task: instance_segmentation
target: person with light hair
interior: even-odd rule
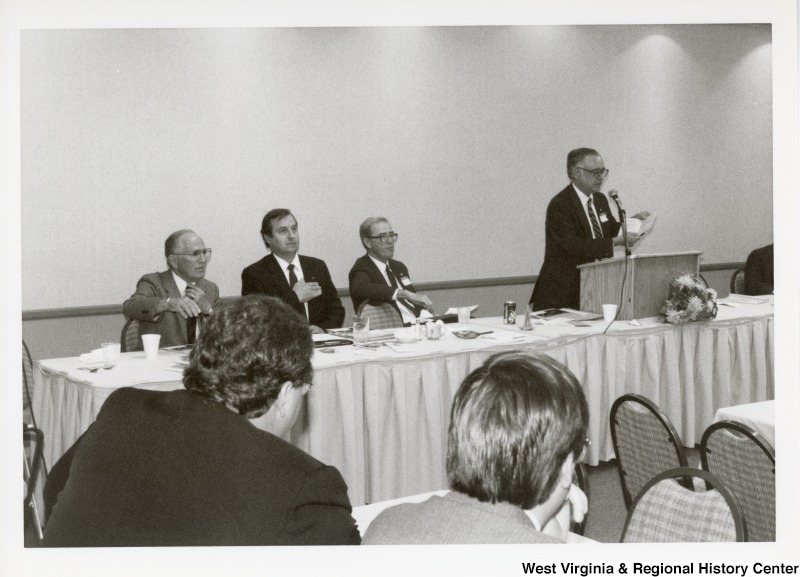
[[[455,544],[554,543],[566,541],[571,518],[580,523],[587,510],[587,498],[573,483],[574,467],[584,456],[589,415],[585,394],[576,378],[561,364],[547,356],[535,357],[518,352],[495,354],[465,379],[456,393],[451,409],[446,468],[451,491],[443,496],[435,496],[421,503],[403,504],[385,510],[368,526],[363,544]]]

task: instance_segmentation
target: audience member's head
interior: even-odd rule
[[[208,262],[211,257],[211,249],[206,249],[203,240],[193,230],[183,229],[172,233],[165,241],[165,254],[169,268],[182,279],[190,283],[204,278]]]
[[[363,245],[369,255],[385,263],[389,258],[393,258],[397,234],[393,231],[390,222],[384,217],[369,217],[362,222],[359,229],[359,234]]]
[[[285,304],[277,299],[263,295],[248,295],[223,306],[208,319],[191,354],[190,363],[184,374],[184,388],[200,393],[221,403],[236,413],[252,419],[261,416],[271,408],[278,398],[285,394],[302,395],[312,380],[313,372],[310,359],[313,351],[313,345],[307,323]]]
[[[582,388],[574,376],[561,364],[547,356],[533,357],[520,352],[495,354],[466,378],[457,392],[453,403],[448,438],[447,471],[451,488],[485,502],[507,502],[528,510],[550,499],[562,475],[566,475],[565,464],[571,465],[579,459],[584,449],[589,416],[587,403]]]

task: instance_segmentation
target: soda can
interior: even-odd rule
[[[516,303],[513,301],[506,301],[504,304],[504,311],[503,316],[504,320],[504,324],[515,325],[516,323]]]

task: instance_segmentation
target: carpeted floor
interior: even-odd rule
[[[589,514],[585,533],[586,537],[605,543],[619,543],[621,538],[627,513],[625,506],[616,462],[612,460],[608,462],[601,462],[597,467],[588,467],[588,478],[590,495],[589,502]],[[700,465],[699,450],[686,448],[688,465],[699,469]]]

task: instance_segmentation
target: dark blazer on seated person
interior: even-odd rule
[[[390,285],[369,255],[364,255],[356,260],[349,273],[349,289],[354,308],[356,312],[363,301],[389,302],[402,318],[401,314],[396,302],[392,298],[396,289]],[[398,288],[417,292],[410,280],[407,267],[401,262],[389,258],[388,263],[400,285]]]
[[[139,334],[161,334],[159,345],[160,348],[187,344],[187,320],[177,313],[169,311],[162,312],[159,316],[155,314],[156,307],[160,301],[166,298],[179,298],[183,296],[176,285],[172,271],[168,270],[164,272],[146,274],[138,280],[135,293],[123,303],[123,310],[125,317],[139,320]],[[205,279],[200,279],[195,283],[206,295],[212,303],[212,308],[216,308],[219,303],[219,291],[216,284]]]
[[[45,484],[46,510],[52,510],[47,521],[43,546],[128,546],[358,544],[360,539],[351,511],[345,483],[336,468],[326,466],[298,448],[261,429],[219,403],[193,391],[181,390],[167,392],[122,388],[109,395],[96,420],[54,467]]]
[[[745,293],[749,295],[766,295],[773,294],[774,290],[774,243],[752,251],[748,257],[746,262],[745,273]]]
[[[340,328],[344,322],[345,311],[324,261],[316,258],[300,255],[299,258],[305,282],[318,282],[322,290],[322,294],[308,302],[308,323],[324,329]],[[304,304],[300,302],[296,294],[289,285],[282,268],[273,255],[270,254],[242,270],[242,295],[255,294],[264,294],[278,298],[290,306],[305,319],[306,315]]]
[[[482,502],[463,493],[452,491],[442,497],[434,496],[424,502],[397,505],[381,512],[368,527],[363,539],[364,545],[413,544],[503,544],[526,543],[561,543],[558,540],[537,530],[528,516],[520,507],[507,503]]]

